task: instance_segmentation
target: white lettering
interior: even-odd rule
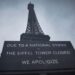
[[[26,60],[22,61],[22,64],[30,64],[29,61],[30,60]]]
[[[7,47],[17,47],[17,45],[15,44],[7,44]]]

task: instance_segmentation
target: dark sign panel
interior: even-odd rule
[[[60,41],[44,42],[30,42],[30,43],[23,41],[25,42],[21,41],[20,42],[18,41],[6,41],[4,44],[3,52],[2,53],[2,57],[1,61],[3,65],[0,65],[3,67],[0,69],[5,70],[36,70],[43,69],[41,70],[52,69],[56,69],[73,68],[75,67],[74,62],[75,62],[74,59],[74,50],[70,42],[68,41]]]

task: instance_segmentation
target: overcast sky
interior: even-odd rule
[[[27,24],[28,17],[28,13],[27,6],[30,1],[33,3],[34,3],[35,7],[34,10],[35,8],[36,15],[40,24],[41,27],[45,34],[48,34],[51,38],[51,40],[56,41],[71,41],[73,46],[75,47],[75,0],[0,0],[0,53],[1,53],[3,46],[4,41],[19,41],[20,39],[20,35],[25,32]]]

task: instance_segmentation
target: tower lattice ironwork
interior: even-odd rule
[[[34,4],[30,3],[28,5],[29,14],[28,15],[28,21],[27,25],[26,32],[21,35],[21,42],[22,40],[25,41],[23,40],[27,41],[25,40],[32,41],[36,41],[34,40],[38,41],[40,40],[41,41],[49,41],[50,37],[48,35],[44,35],[44,33],[40,26],[35,13],[34,8]]]
[[[31,4],[28,4],[29,15],[28,16],[28,22],[26,30],[27,35],[28,34],[36,34],[34,35],[39,34],[44,34],[40,26],[36,16],[35,13],[34,9],[34,5],[30,3]]]

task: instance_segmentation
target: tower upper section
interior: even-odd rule
[[[28,20],[27,25],[26,32],[22,34],[20,39],[22,40],[20,41],[49,41],[50,37],[48,35],[44,35],[44,34],[40,26],[35,13],[34,8],[34,4],[30,3],[28,5],[28,12],[29,10],[28,16]]]
[[[35,13],[34,8],[34,4],[30,3],[28,5],[28,10],[29,12],[28,17],[28,21],[26,31],[27,34],[36,34],[34,35],[40,34],[44,34],[40,26]]]
[[[34,4],[32,4],[31,1],[28,5],[28,9],[30,10],[34,9]]]

